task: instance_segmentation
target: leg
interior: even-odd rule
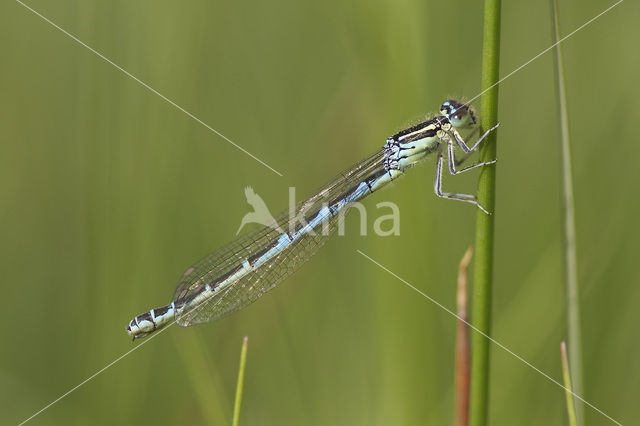
[[[497,160],[490,161],[477,163],[459,170],[456,170],[456,166],[462,163],[464,160],[458,161],[456,160],[453,142],[449,139],[447,142],[448,150],[448,158],[449,170],[452,175],[454,175],[482,166],[493,164],[495,164]],[[465,159],[466,159],[468,155],[465,155]]]
[[[434,185],[434,189],[437,196],[443,198],[455,200],[470,203],[475,205],[479,208],[485,213],[489,215],[491,214],[478,203],[476,197],[472,195],[466,194],[450,193],[442,192],[442,167],[443,155],[441,152],[438,157],[436,171],[436,177]]]
[[[473,153],[473,151],[469,151],[471,152],[465,152],[465,154],[461,159],[457,159],[455,163],[456,166],[460,165],[466,161]],[[466,139],[470,139],[475,136],[475,134],[481,129],[477,126],[467,135]]]
[[[488,130],[477,139],[474,145],[470,148],[467,146],[464,140],[456,129],[453,126],[449,131],[454,137],[457,143],[464,152],[468,153],[473,152],[477,149],[479,145],[489,133],[497,128],[500,124],[496,124],[495,126]]]

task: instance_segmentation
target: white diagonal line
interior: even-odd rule
[[[15,1],[42,19],[96,55],[138,83],[145,88],[158,96],[168,103],[182,112],[220,137],[244,153],[252,158],[278,175],[283,177],[283,174],[278,171],[221,133],[161,93],[120,66],[99,52],[53,22],[49,19],[21,1],[17,0]]]
[[[60,31],[110,64],[158,96],[231,144],[280,176],[283,175],[207,124],[124,69],[53,22],[19,0],[15,0],[20,4]],[[571,391],[567,390],[564,386],[500,343],[476,328],[471,324],[459,317],[452,311],[442,305],[359,250],[356,250],[362,255],[447,312],[462,321],[475,331],[479,333],[504,350],[555,384],[570,392],[578,399],[608,419],[617,424],[621,424],[582,398]],[[174,321],[135,347],[125,353],[75,386],[19,424],[21,426],[40,414],[118,362],[163,332],[175,323]],[[476,99],[484,93],[505,80],[554,47],[579,31],[624,1],[620,0],[560,40],[502,78],[491,86],[471,99],[469,103]]]
[[[151,337],[147,337],[145,340],[111,362],[57,398],[42,408],[17,425],[21,426],[28,422],[78,389],[130,354],[145,344],[166,331],[167,329],[176,324],[175,316],[173,321],[154,333]],[[192,318],[205,308],[206,303],[203,303],[192,311],[186,314],[191,318]],[[221,294],[218,301],[214,304],[212,308],[216,306],[226,299],[224,297],[232,287],[228,287],[225,293]]]
[[[623,2],[625,0],[619,0],[583,24],[567,35],[563,37],[553,44],[539,53],[529,60],[515,69],[481,92],[469,100],[466,104],[469,104],[494,87],[500,84],[504,81],[552,49],[557,45],[561,43],[595,21],[596,20]]]
[[[176,323],[174,322],[167,325],[164,329],[160,330],[150,337],[141,343],[137,345],[102,368],[57,398],[36,412],[26,419],[20,422],[18,426],[21,426],[28,422],[79,388],[96,377],[109,368],[130,354],[135,351],[154,338],[159,335]]]
[[[448,313],[464,323],[472,329],[529,367],[546,378],[550,381],[573,395],[577,399],[581,401],[614,423],[621,426],[623,425],[587,401],[541,370],[523,358],[512,351],[507,347],[498,341],[488,335],[458,315],[454,312],[411,284],[381,264],[364,253],[360,250],[355,250],[360,254],[367,259],[427,299]]]

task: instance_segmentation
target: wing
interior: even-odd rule
[[[330,233],[311,236],[307,234],[291,244],[271,260],[219,292],[213,293],[207,300],[200,304],[186,307],[182,310],[178,310],[177,319],[178,324],[186,326],[218,320],[226,315],[243,308],[257,299],[296,271],[320,249],[328,240]],[[332,225],[330,229],[336,229]]]
[[[178,307],[176,314],[176,323],[185,326],[217,320],[230,313],[240,309],[254,301],[296,271],[323,246],[337,227],[340,215],[323,214],[324,220],[319,222],[313,229],[314,235],[308,232],[302,234],[273,256],[234,282],[228,284],[222,289],[213,293],[202,302],[195,304],[188,303],[200,294],[207,283],[214,283],[237,269],[246,261],[256,255],[273,247],[283,235],[279,228],[291,235],[300,226],[287,210],[278,216],[274,227],[264,226],[249,234],[242,236],[213,254],[205,258],[186,271],[174,294],[174,301]],[[384,152],[380,151],[339,175],[315,195],[297,205],[294,213],[308,219],[318,217],[324,206],[330,206],[354,190],[362,180],[373,173],[377,173],[384,168]]]

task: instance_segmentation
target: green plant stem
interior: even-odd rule
[[[567,358],[567,354],[566,345],[564,341],[561,344],[561,359],[566,399],[569,423],[570,426],[577,426],[576,414],[575,410],[575,406],[573,398],[571,378],[569,363]]]
[[[238,376],[234,409],[232,422],[232,426],[238,426],[242,401],[243,391],[244,374],[245,370],[247,353],[248,345],[248,337],[244,336],[240,358],[240,362]]]
[[[554,48],[555,75],[556,79],[558,105],[560,118],[561,148],[561,166],[563,194],[564,253],[566,293],[567,327],[570,362],[570,370],[575,391],[578,395],[583,395],[582,376],[582,357],[581,330],[579,308],[579,290],[577,272],[577,260],[575,234],[575,214],[573,188],[568,111],[561,45],[557,43]],[[558,42],[560,38],[557,0],[551,0],[552,32],[554,43]],[[577,424],[583,425],[584,413],[584,405],[577,402],[576,409]]]
[[[495,214],[487,215],[478,209],[476,234],[474,279],[472,309],[472,321],[474,326],[487,335],[491,335],[491,308],[493,264],[494,229]],[[498,104],[498,86],[493,86],[499,79],[500,23],[501,0],[486,0],[484,11],[483,58],[482,71],[482,89],[487,91],[482,95],[480,116],[482,132],[497,124]],[[478,332],[472,334],[470,421],[471,426],[482,426],[487,425],[489,393],[489,367],[490,341]],[[484,166],[480,174],[478,188],[478,200],[489,212],[495,212],[495,180],[496,176],[495,165]],[[489,161],[496,158],[496,132],[494,131],[486,139],[480,153],[481,161]]]

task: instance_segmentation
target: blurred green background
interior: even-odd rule
[[[275,213],[287,207],[288,186],[296,186],[299,198],[310,194],[334,175],[379,148],[387,136],[432,112],[448,97],[472,97],[479,93],[482,2],[400,1],[242,2],[64,1],[31,0],[29,5],[284,174],[280,178],[14,1],[0,5],[0,133],[0,268],[2,275],[0,378],[0,424],[17,424],[134,346],[123,329],[134,315],[169,302],[180,274],[193,262],[234,238],[242,216],[249,210],[242,190],[250,184]],[[453,360],[456,323],[452,317],[356,253],[359,248],[449,308],[454,308],[457,263],[474,238],[475,209],[434,197],[432,161],[368,200],[370,229],[381,212],[374,204],[393,200],[401,209],[400,237],[358,236],[356,214],[347,223],[347,236],[335,238],[298,273],[250,307],[215,324],[186,328],[172,327],[34,419],[30,424],[230,424],[241,337],[250,336],[241,425],[451,425],[453,420]],[[640,421],[637,313],[640,306],[638,167],[639,48],[638,2],[627,1],[564,43],[573,144],[586,399],[625,425]],[[494,307],[494,338],[553,377],[560,380],[559,342],[566,337],[561,247],[561,220],[558,132],[552,57],[547,54],[501,84]],[[566,424],[564,392],[494,345],[492,355],[490,420],[497,425]],[[548,2],[504,2],[501,72],[503,76],[551,44]],[[567,34],[612,3],[573,0],[560,2],[561,33]],[[447,188],[474,192],[476,176],[446,179]],[[592,410],[586,409],[588,425],[612,424]]]

